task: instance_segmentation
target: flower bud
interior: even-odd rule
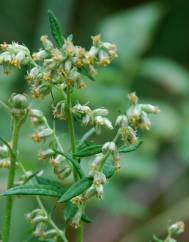
[[[0,159],[0,168],[5,168],[6,169],[10,168],[11,164],[10,159],[6,158],[4,159]]]
[[[128,94],[128,98],[131,103],[133,104],[137,104],[138,100],[138,97],[137,97],[135,92],[131,92],[133,93]]]
[[[136,131],[130,126],[126,127],[124,127],[120,128],[120,131],[119,131],[121,135],[122,139],[125,144],[136,144],[138,140],[138,138],[136,134]]]
[[[121,162],[120,164],[121,161],[119,153],[117,151],[117,153],[112,155],[112,159],[113,157],[112,162],[115,170],[119,170],[121,167]]]
[[[160,111],[159,107],[151,105],[152,104],[140,104],[141,109],[145,112],[147,113],[158,114]]]
[[[9,155],[9,150],[7,146],[5,145],[1,145],[0,148],[0,158],[7,158]]]
[[[58,165],[55,165],[54,170],[54,171],[58,177],[59,179],[63,180],[65,179],[71,174],[72,170],[71,168],[67,166],[63,166],[63,168]],[[65,161],[64,159],[63,161]]]
[[[97,171],[99,172],[95,172],[94,179],[93,178],[93,183],[95,187],[101,184],[105,184],[107,180],[106,179],[106,175],[105,177],[104,173]]]
[[[50,91],[50,87],[48,83],[44,83],[40,85],[36,87],[37,86],[33,86],[32,89],[32,94],[33,98],[39,99],[43,99],[44,97],[44,96],[48,95]]]
[[[37,109],[30,109],[29,111],[29,115],[31,119],[32,124],[35,126],[41,126],[45,124],[44,116],[42,112],[43,111],[41,111]]]
[[[73,204],[79,206],[83,204],[84,200],[83,195],[79,195],[77,196],[72,198],[71,201]]]
[[[40,39],[43,45],[46,50],[51,50],[53,47],[53,45],[51,41],[49,40],[47,35],[43,35],[43,37],[42,35]]]
[[[65,162],[65,158],[63,156],[59,155],[57,155],[57,156],[51,159],[50,160],[50,164],[55,168],[59,168],[61,164]]]
[[[91,164],[91,168],[89,172],[89,176],[93,176],[97,169],[104,157],[104,154],[100,154],[96,155],[96,156],[94,160],[93,160]]]
[[[51,149],[46,149],[48,150],[43,150],[39,152],[38,157],[39,160],[45,160],[50,158],[55,154],[53,150]]]
[[[105,153],[109,151],[112,153],[113,153],[118,150],[117,149],[117,148],[115,143],[113,142],[107,142],[103,145],[102,149],[103,153]]]
[[[119,115],[116,120],[115,124],[116,126],[127,127],[128,125],[128,119],[126,115]]]
[[[98,63],[99,65],[104,67],[108,65],[109,63],[110,65],[110,58],[108,54],[108,53],[103,50],[100,50],[99,55],[99,62]]]
[[[27,75],[26,78],[27,79],[29,83],[35,79],[36,79],[38,75],[40,72],[40,67],[38,66],[36,66],[32,68]]]
[[[102,43],[101,39],[101,35],[99,34],[95,36],[93,36],[91,37],[93,42],[93,45],[97,47],[100,47],[98,46]]]
[[[74,216],[71,220],[70,222],[71,226],[72,226],[76,229],[80,226],[80,222],[82,214],[82,210],[80,207]]]
[[[28,106],[28,104],[26,96],[21,94],[12,94],[11,98],[10,99],[10,103],[13,108],[20,109],[26,109]]]
[[[103,119],[104,125],[105,127],[111,130],[113,129],[113,128],[112,124],[110,120],[106,118]]]
[[[96,108],[98,109],[94,109],[92,113],[94,114],[92,115],[99,116],[105,116],[109,114],[107,113],[109,113],[107,109],[103,108]]]
[[[48,53],[44,50],[39,50],[39,51],[35,53],[34,52],[32,56],[34,60],[35,61],[40,61],[44,59],[48,56]]]
[[[103,199],[104,189],[103,185],[101,184],[97,186],[95,186],[96,190],[96,195],[98,199]]]
[[[33,134],[32,137],[33,141],[37,143],[41,143],[43,141],[47,138],[51,136],[53,134],[53,130],[49,128],[44,128],[40,130]]]
[[[61,101],[59,102],[58,102],[54,108],[53,113],[54,117],[58,118],[62,120],[65,120],[66,118],[66,106],[65,101]]]
[[[181,221],[178,222],[174,224],[169,227],[168,231],[171,236],[178,235],[184,232],[185,228],[185,226],[183,222]]]

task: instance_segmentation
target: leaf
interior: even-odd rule
[[[140,142],[139,140],[137,144],[134,144],[129,146],[125,146],[125,145],[120,147],[119,150],[120,153],[126,153],[131,152],[139,148],[143,142],[141,139]]]
[[[82,157],[86,157],[94,155],[102,152],[102,145],[92,145],[90,146],[89,146],[79,150],[78,152],[74,153],[74,156],[77,157],[81,158]]]
[[[61,30],[60,25],[55,15],[52,10],[48,10],[48,15],[51,31],[53,37],[56,43],[59,48],[62,47],[63,43],[63,36]]]
[[[69,201],[65,203],[64,212],[64,218],[65,222],[69,222],[71,219],[72,218],[73,218],[76,213],[78,209],[78,207],[74,205],[74,204]]]
[[[100,31],[103,37],[108,40],[114,43],[118,46],[118,54],[119,56],[118,61],[123,63],[127,62],[129,64],[133,58],[139,57],[142,54],[147,50],[149,46],[155,31],[163,15],[162,7],[157,3],[153,2],[139,7],[135,7],[117,14],[111,16],[105,19],[100,27]]]
[[[81,219],[83,222],[87,223],[91,223],[92,221],[92,220],[88,215],[84,214],[82,214]]]
[[[68,189],[62,196],[58,201],[62,203],[67,201],[73,198],[74,197],[79,195],[86,191],[92,184],[92,179],[87,177],[83,178],[72,185],[68,188]]]
[[[140,71],[140,76],[147,78],[151,81],[156,82],[156,83],[161,85],[166,91],[173,94],[186,95],[188,94],[189,84],[189,74],[188,70],[187,70],[177,63],[172,60],[166,58],[150,57],[152,58],[147,58],[142,61]]]
[[[36,181],[37,179],[38,184],[47,185],[55,186],[56,188],[61,190],[63,192],[67,191],[66,190],[64,186],[60,182],[48,179],[40,176],[36,176]]]
[[[113,175],[115,171],[113,165],[112,166],[112,161],[111,160],[107,160],[104,165],[103,170],[103,172],[107,179],[111,178]]]
[[[49,185],[37,184],[33,185],[34,184],[30,185],[22,185],[14,187],[10,189],[3,194],[4,196],[17,195],[39,195],[44,196],[57,197],[59,198],[62,194],[62,193],[61,189],[57,189],[57,187],[55,186]]]
[[[82,169],[78,161],[74,159],[68,155],[62,152],[55,149],[53,149],[55,152],[63,156],[69,160],[73,165],[77,172],[80,177],[81,178],[85,177],[84,171]]]

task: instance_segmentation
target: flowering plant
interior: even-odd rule
[[[128,95],[129,107],[124,113],[120,113],[114,123],[108,119],[108,110],[103,107],[93,109],[87,104],[73,103],[72,96],[76,89],[86,88],[85,77],[93,81],[99,67],[107,67],[117,55],[116,46],[108,42],[103,42],[100,35],[92,36],[92,46],[87,50],[74,44],[72,34],[65,39],[61,32],[59,23],[53,13],[49,10],[49,20],[54,43],[45,35],[41,37],[42,48],[37,52],[33,53],[25,46],[14,42],[10,44],[5,43],[1,44],[0,63],[3,67],[6,74],[10,72],[12,67],[21,68],[27,65],[27,72],[26,79],[31,90],[32,98],[39,100],[43,99],[48,95],[52,95],[53,128],[41,110],[33,108],[26,95],[22,94],[12,94],[7,104],[0,103],[10,114],[12,119],[12,135],[11,142],[7,142],[1,136],[0,157],[0,167],[9,169],[7,190],[4,194],[6,201],[5,205],[2,236],[3,242],[8,242],[9,240],[13,196],[20,195],[34,195],[38,203],[38,208],[27,214],[26,218],[33,227],[33,235],[42,241],[67,241],[66,229],[69,224],[76,229],[76,242],[83,242],[83,233],[84,223],[90,222],[90,218],[85,214],[85,209],[89,200],[95,196],[99,199],[103,198],[105,185],[115,173],[121,169],[121,154],[136,150],[142,143],[139,136],[140,131],[150,129],[151,123],[148,115],[159,113],[159,108],[149,104],[140,104],[135,92]],[[48,160],[54,174],[55,180],[48,179],[39,172],[27,171],[19,159],[18,150],[19,133],[21,128],[28,116],[34,128],[32,136],[33,141],[46,147],[39,151],[39,160]],[[63,203],[64,221],[65,223],[62,230],[57,226],[42,203],[41,196],[56,197],[58,203]],[[70,147],[66,148],[57,135],[55,124],[56,118],[67,123],[70,143]],[[91,135],[101,135],[104,127],[108,129],[114,134],[112,139],[100,144],[91,141]],[[80,139],[75,134],[75,120],[88,129]],[[21,169],[24,175],[16,182],[15,175],[17,169]],[[86,158],[90,159],[90,169],[85,169],[83,165]],[[53,94],[56,90],[62,97],[56,101]]]

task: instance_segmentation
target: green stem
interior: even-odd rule
[[[75,132],[74,128],[73,117],[71,112],[72,104],[71,97],[71,93],[70,86],[68,86],[67,95],[67,115],[68,123],[70,138],[71,147],[72,153],[75,153],[76,149],[75,142]]]
[[[43,211],[43,212],[46,216],[47,217],[49,222],[53,228],[57,231],[57,233],[62,240],[62,241],[67,242],[69,241],[67,239],[64,231],[60,230],[51,218],[47,212],[39,196],[35,196],[37,202],[39,206]],[[19,166],[23,173],[24,173],[25,175],[26,171],[22,163],[20,162],[19,161]]]
[[[13,153],[10,158],[11,160],[11,166],[10,166],[8,178],[7,189],[13,187],[14,183],[15,174],[16,168],[17,150],[18,141],[20,128],[21,127],[21,123],[19,120],[15,119],[13,119],[13,123],[12,140],[12,149]],[[11,221],[12,207],[13,203],[13,199],[11,196],[5,198],[5,207],[3,217],[3,221],[2,238],[3,242],[8,242],[9,240],[10,231]]]
[[[80,226],[77,230],[76,237],[76,242],[83,242],[84,240],[83,241],[84,235],[84,224],[85,223],[81,222]]]
[[[67,89],[67,118],[69,131],[70,139],[71,148],[72,154],[76,152],[75,138],[75,134],[73,118],[71,111],[72,106],[71,93],[70,86],[68,86]],[[77,230],[76,233],[76,241],[79,242],[83,242],[84,226],[82,222],[80,226]],[[80,179],[79,178],[75,169],[74,167],[74,179],[76,180]]]

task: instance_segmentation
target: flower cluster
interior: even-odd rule
[[[149,130],[151,126],[151,123],[149,118],[149,114],[158,114],[160,111],[158,107],[148,104],[139,104],[138,102],[138,98],[135,93],[131,93],[127,96],[130,102],[130,106],[126,113],[127,114],[120,115],[117,117],[116,122],[115,124],[120,127],[120,133],[125,144],[134,144],[138,142],[137,131],[138,129],[145,130]]]
[[[42,209],[39,208],[34,210],[30,213],[26,214],[26,218],[29,223],[34,227],[34,230],[33,235],[39,239],[41,240],[52,239],[54,242],[59,236],[56,230],[50,226],[49,222],[48,217]]]
[[[50,92],[52,86],[57,86],[62,89],[66,88],[68,86],[74,86],[78,88],[82,88],[86,86],[83,80],[83,73],[91,77],[96,73],[96,67],[100,66],[104,66],[110,63],[112,59],[117,56],[116,51],[115,45],[106,42],[102,42],[99,36],[93,37],[93,46],[88,51],[81,47],[73,44],[72,36],[69,36],[64,42],[63,46],[59,49],[54,46],[47,36],[42,36],[41,40],[43,47],[42,49],[32,55],[33,59],[34,67],[29,71],[27,75],[27,79],[32,86],[32,93],[35,98],[42,98]]]
[[[5,73],[8,74],[10,73],[10,68],[11,66],[19,68],[23,65],[27,64],[31,62],[31,58],[29,49],[25,46],[14,42],[11,44],[4,43],[0,45],[0,50],[1,48],[2,52],[0,55],[0,65],[3,65]]]

